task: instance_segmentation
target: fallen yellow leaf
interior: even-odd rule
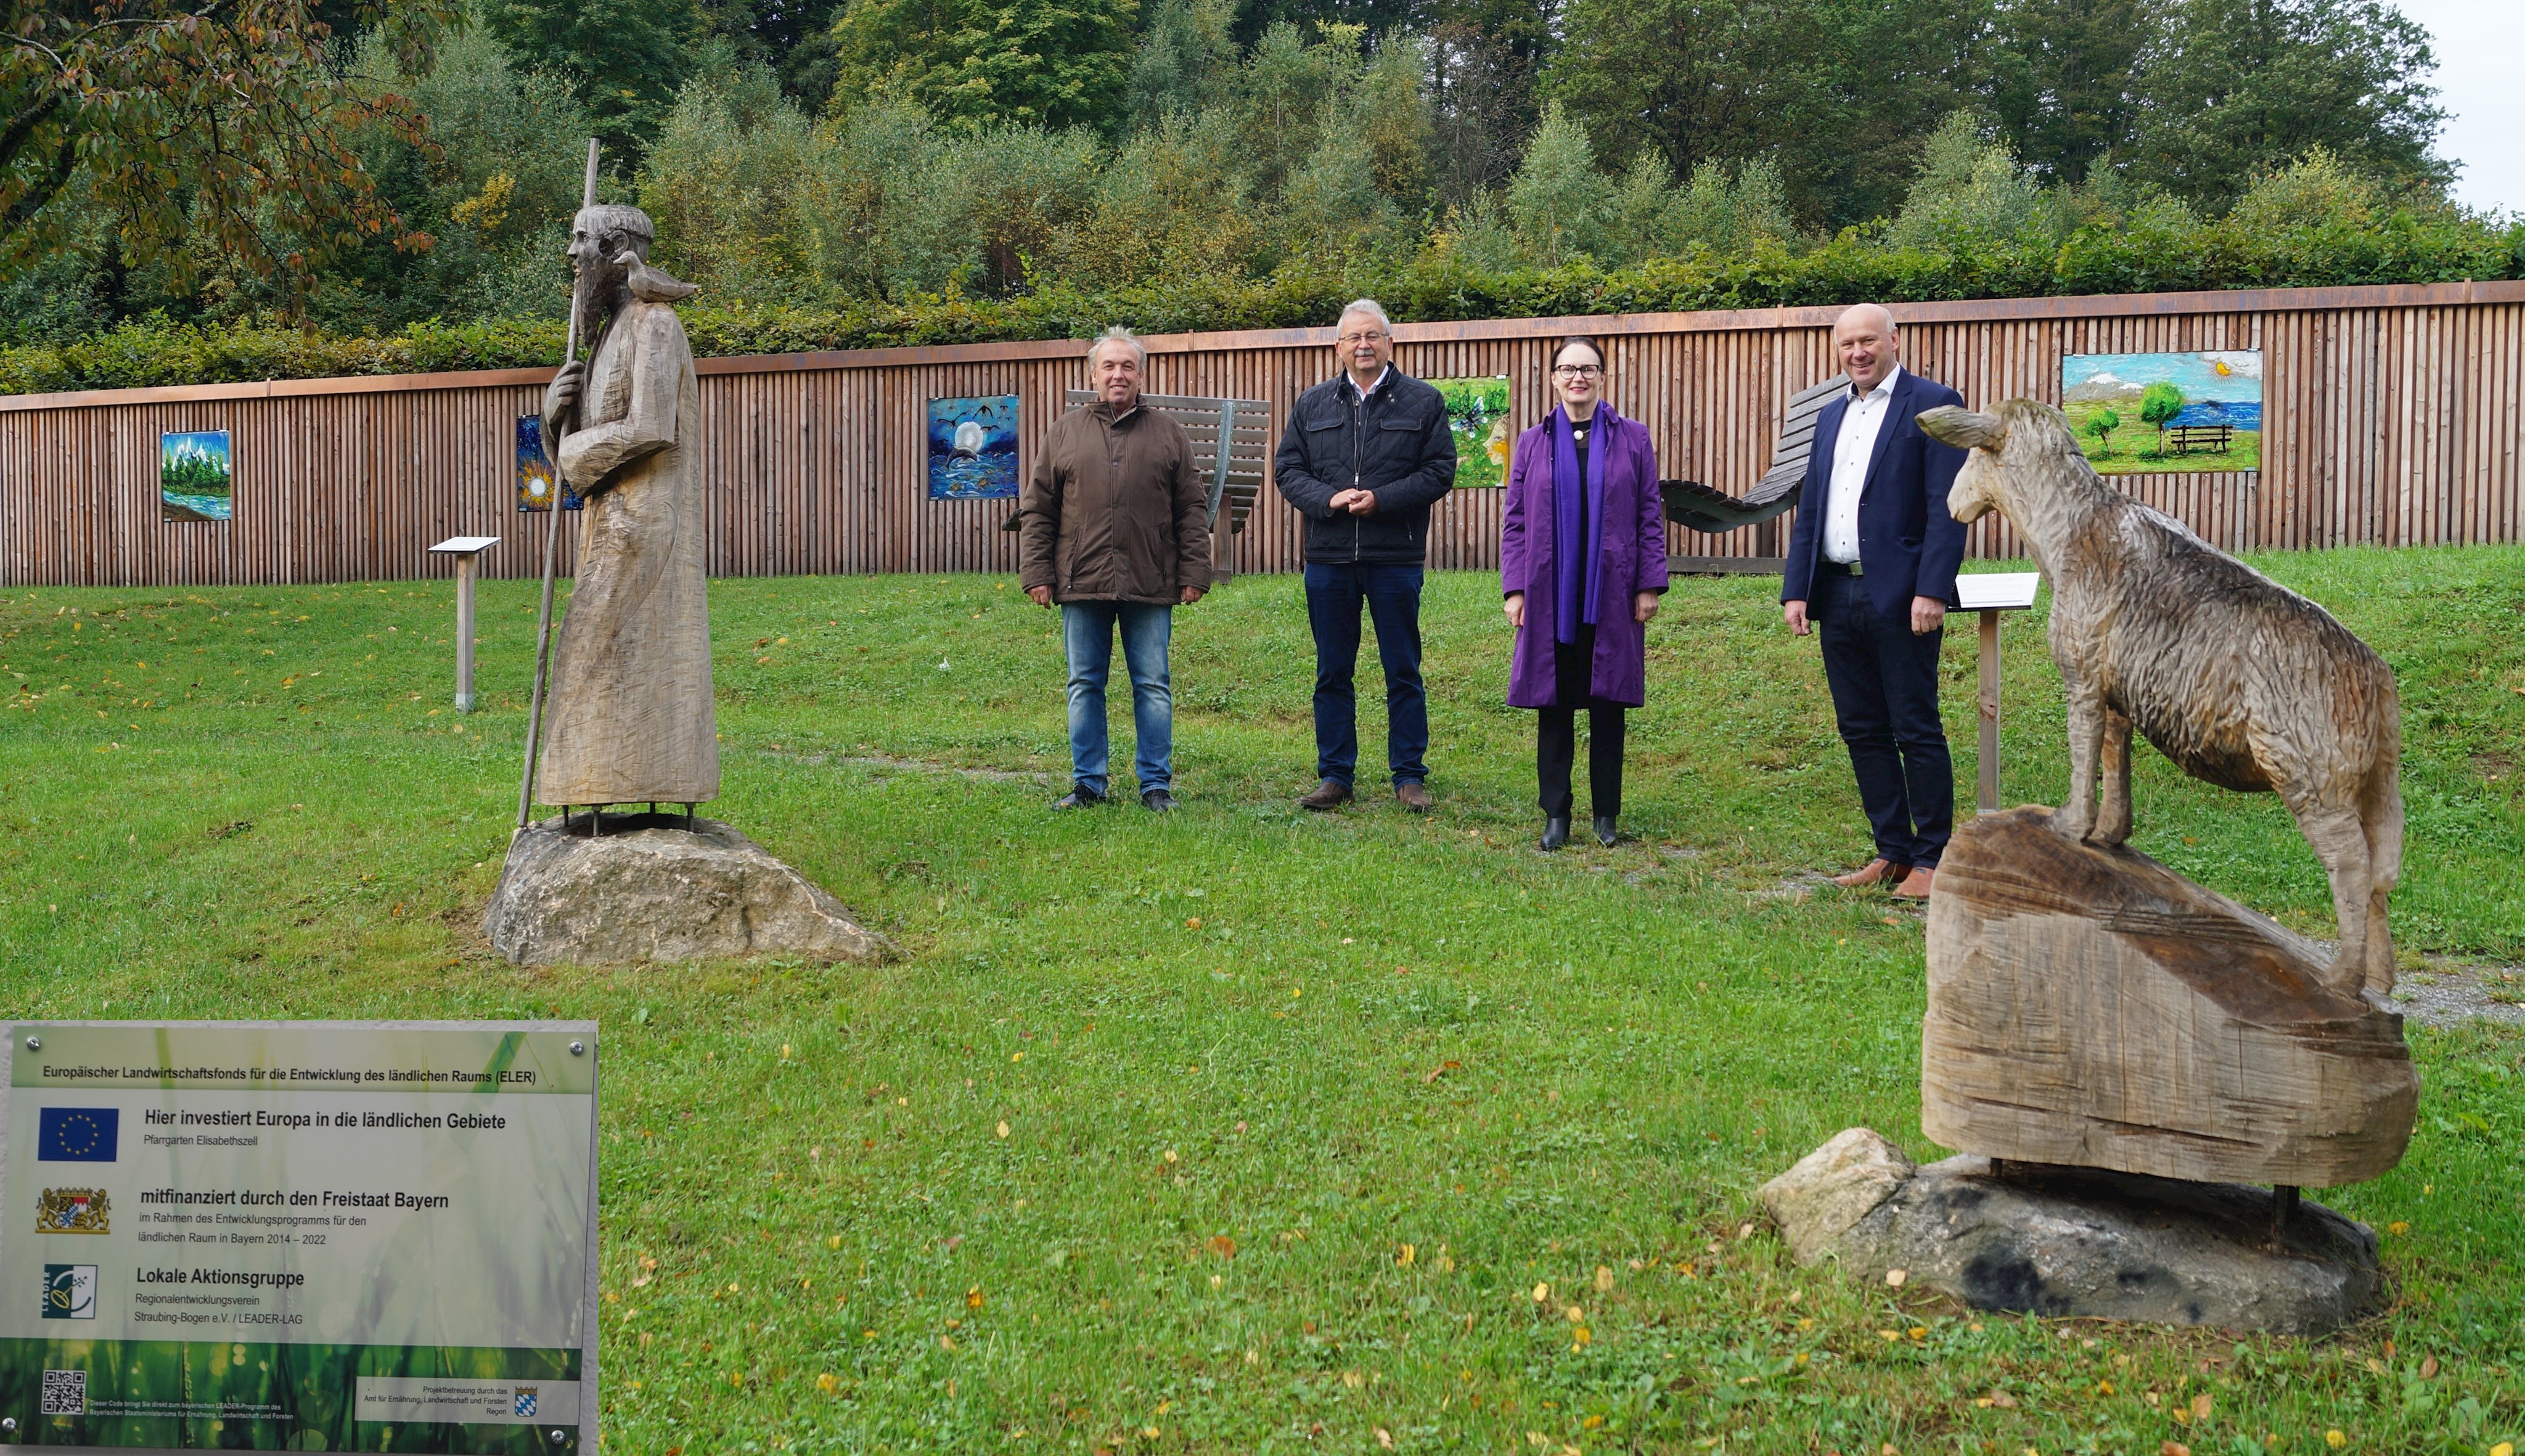
[[[996,1135],[1000,1138],[1005,1139],[1011,1135],[1011,1125],[1004,1120],[998,1123],[995,1130]]]
[[[1614,1285],[1615,1276],[1609,1267],[1600,1265],[1595,1271],[1594,1283],[1598,1291],[1609,1291]]]
[[[839,1387],[839,1381],[836,1376],[830,1373],[824,1373],[817,1377],[817,1384],[819,1391],[826,1393],[834,1393]]]
[[[1904,1285],[1907,1280],[1907,1271],[1899,1268],[1889,1270],[1885,1276],[1884,1280],[1887,1285],[1897,1287]]]

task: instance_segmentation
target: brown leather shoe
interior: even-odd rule
[[[1909,867],[1896,865],[1881,857],[1873,860],[1859,870],[1834,878],[1833,883],[1848,888],[1859,888],[1900,882],[1909,872]]]
[[[1915,867],[1893,891],[1894,897],[1924,902],[1931,897],[1935,870],[1930,867]]]
[[[1428,813],[1433,806],[1433,798],[1423,783],[1416,781],[1405,781],[1395,785],[1395,795],[1398,801],[1406,810],[1415,813]]]
[[[1314,789],[1297,800],[1301,808],[1313,812],[1329,812],[1352,800],[1354,792],[1350,786],[1330,778],[1320,779]]]

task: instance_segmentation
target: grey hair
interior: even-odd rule
[[[1119,343],[1127,346],[1134,352],[1136,364],[1144,368],[1148,351],[1132,331],[1123,326],[1115,325],[1109,327],[1091,343],[1088,355],[1092,367],[1099,351],[1107,344]]]
[[[1372,316],[1390,337],[1393,331],[1392,322],[1381,305],[1375,299],[1362,297],[1352,301],[1343,308],[1336,325],[1337,330],[1340,323],[1352,316],[1362,314]]]

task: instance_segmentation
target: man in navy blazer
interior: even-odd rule
[[[1963,402],[1955,390],[1900,369],[1900,334],[1888,310],[1870,303],[1847,310],[1835,324],[1834,346],[1852,386],[1820,414],[1784,566],[1783,620],[1800,636],[1818,628],[1826,678],[1874,838],[1876,855],[1865,867],[1836,879],[1847,887],[1893,883],[1898,897],[1926,899],[1952,829],[1955,776],[1939,711],[1937,667],[1967,530],[1948,510],[1948,494],[1967,452],[1926,437],[1915,423],[1921,411]]]

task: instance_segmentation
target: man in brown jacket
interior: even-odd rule
[[[1212,582],[1208,496],[1193,465],[1191,440],[1176,422],[1140,402],[1145,350],[1126,329],[1114,326],[1092,345],[1088,363],[1099,400],[1066,412],[1044,437],[1021,500],[1021,583],[1037,606],[1062,605],[1068,674],[1068,724],[1073,756],[1073,786],[1054,807],[1066,810],[1096,804],[1107,797],[1109,757],[1106,695],[1114,635],[1119,630],[1133,693],[1137,781],[1145,808],[1171,811],[1171,692],[1167,662],[1173,605],[1196,603]]]

